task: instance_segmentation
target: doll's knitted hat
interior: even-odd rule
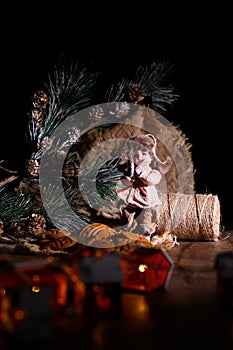
[[[146,149],[151,151],[152,156],[156,157],[156,144],[157,144],[155,136],[151,134],[142,134],[131,137],[129,140],[129,147],[132,151],[133,148],[135,150],[139,148],[143,147]]]
[[[130,153],[142,147],[150,151],[151,155],[152,161],[155,161],[159,171],[162,173],[160,174],[166,174],[169,170],[171,167],[173,162],[171,157],[167,155],[167,159],[164,162],[160,160],[156,154],[156,148],[157,142],[155,137],[153,134],[147,133],[149,134],[142,134],[134,136],[129,139],[129,151]]]

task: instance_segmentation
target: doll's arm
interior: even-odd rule
[[[165,175],[171,168],[173,164],[173,161],[171,157],[169,156],[168,155],[166,159],[164,162],[160,161],[157,157],[157,165],[159,170],[162,175]]]
[[[132,184],[132,179],[130,177],[126,176],[125,176],[121,178],[121,181],[124,186],[131,186]]]
[[[149,166],[148,165],[144,166],[139,165],[136,169],[135,169],[138,176],[143,182],[146,185],[155,185],[159,183],[161,181],[162,177],[162,176],[159,170],[153,169]]]
[[[150,174],[144,175],[144,177],[142,179],[145,184],[150,185],[155,185],[159,183],[161,181],[162,177],[161,173],[157,170],[152,170],[152,171],[148,173]]]

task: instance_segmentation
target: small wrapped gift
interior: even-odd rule
[[[96,249],[91,252],[91,255],[83,255],[79,260],[79,264],[80,276],[86,287],[86,293],[84,306],[85,314],[95,316],[115,316],[120,314],[121,310],[121,284],[123,277],[119,255],[109,254],[101,249]]]
[[[132,252],[128,254],[121,257],[121,265],[123,273],[123,280],[121,284],[122,288],[127,289],[146,292],[150,292],[160,287],[167,288],[174,266],[173,260],[171,258],[164,250],[149,248],[143,248],[139,247]]]

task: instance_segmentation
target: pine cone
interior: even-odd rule
[[[49,103],[49,101],[47,95],[42,91],[37,91],[34,95],[33,108],[31,114],[32,112],[32,120],[33,128],[34,130],[36,126],[37,133],[38,135],[41,134],[44,126],[47,115],[47,107]]]
[[[20,238],[24,237],[26,236],[24,228],[21,226],[20,222],[17,221],[12,223],[11,224],[8,230],[9,234],[13,236],[13,237]]]
[[[104,112],[103,108],[97,105],[97,106],[92,107],[92,108],[89,113],[91,121],[92,120],[99,120],[103,118],[104,116]]]
[[[131,102],[137,104],[143,100],[144,98],[144,94],[142,92],[141,88],[136,84],[132,84],[132,85],[128,87],[127,92],[128,97],[130,101]]]
[[[33,237],[38,236],[42,236],[43,232],[44,233],[46,225],[46,221],[43,215],[37,213],[33,213],[28,219],[27,224],[27,230],[29,234]]]
[[[66,164],[63,170],[63,175],[64,177],[70,185],[74,185],[77,184],[79,171],[79,166],[76,161],[70,160],[66,163]]]
[[[137,105],[141,105],[153,109],[153,105],[151,96],[147,95],[145,95],[139,85],[135,84],[131,84],[126,90],[126,94],[125,98],[127,102],[132,103]]]
[[[33,208],[35,211],[40,209],[42,205],[42,202],[40,193],[40,189],[38,181],[33,181],[26,179],[22,179],[24,180],[20,182],[18,190],[27,196],[30,196],[31,200],[31,201],[33,204]]]
[[[34,99],[33,106],[36,108],[41,109],[45,109],[47,106],[49,102],[48,99],[47,95],[42,91],[38,91],[34,93]]]
[[[0,236],[4,231],[4,224],[2,220],[0,218]]]
[[[38,161],[39,160],[31,159],[28,161],[28,165],[27,169],[30,175],[34,176],[38,176],[39,175],[40,165]]]
[[[42,112],[37,110],[33,110],[32,113],[33,122],[36,124],[37,124],[40,126],[40,130],[41,132],[44,125],[44,118],[45,120],[44,116]]]

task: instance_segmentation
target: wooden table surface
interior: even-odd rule
[[[122,292],[122,312],[120,317],[95,320],[91,319],[77,320],[64,319],[61,331],[53,336],[51,340],[41,343],[36,341],[33,345],[33,350],[44,348],[66,349],[70,347],[78,349],[116,350],[123,349],[152,349],[156,350],[173,349],[190,350],[218,348],[222,350],[233,350],[233,307],[228,309],[224,308],[217,293],[217,277],[215,264],[218,253],[227,252],[233,252],[233,232],[227,231],[219,242],[181,242],[167,252],[174,261],[174,268],[170,280],[166,289],[159,289],[147,294],[127,291]],[[14,349],[15,344],[11,347],[2,342],[1,350]],[[22,260],[26,258],[17,256],[15,260]],[[32,348],[30,343],[27,348]]]

